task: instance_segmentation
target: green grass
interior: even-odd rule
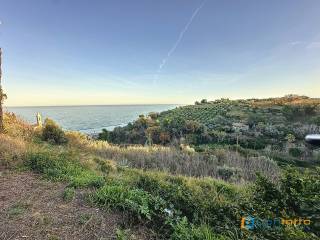
[[[10,207],[7,212],[10,218],[13,218],[19,216],[23,214],[28,210],[29,206],[29,204],[18,202],[20,203],[17,203]]]
[[[33,171],[44,174],[48,178],[54,180],[68,181],[70,187],[101,187],[104,183],[104,178],[91,170],[87,169],[83,166],[77,160],[78,157],[66,151],[59,152],[57,153],[52,150],[39,148],[37,151],[32,151],[28,153],[27,160],[28,158],[27,164]]]
[[[68,202],[72,201],[74,199],[75,195],[75,189],[70,187],[69,187],[65,188],[65,189],[63,193],[63,199]]]
[[[67,201],[71,201],[74,196],[74,188],[92,188],[89,198],[90,202],[98,207],[105,209],[116,209],[127,213],[133,222],[142,222],[167,239],[243,239],[246,235],[243,231],[239,231],[240,217],[252,214],[263,218],[275,215],[277,207],[281,208],[285,215],[293,216],[297,214],[301,214],[303,209],[307,209],[312,215],[315,211],[309,203],[315,204],[318,198],[308,194],[316,191],[319,181],[316,174],[312,172],[307,173],[289,172],[281,181],[280,188],[274,183],[264,178],[259,178],[256,184],[251,187],[245,186],[239,186],[210,178],[195,178],[180,176],[174,176],[163,172],[149,171],[119,167],[108,173],[97,172],[80,161],[78,154],[64,147],[58,151],[56,147],[46,147],[35,149],[27,154],[28,158],[27,165],[32,170],[42,174],[51,180],[68,182],[68,186],[63,193],[63,198]],[[278,233],[257,232],[252,234],[257,237],[261,238],[265,236],[276,236],[280,239],[291,239],[296,232],[287,233],[283,231]],[[14,216],[24,211],[18,207],[12,210]],[[100,169],[101,164],[97,163],[96,168]]]
[[[92,215],[90,214],[80,214],[79,219],[79,223],[82,225],[86,224],[92,217]]]

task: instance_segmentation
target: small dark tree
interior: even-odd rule
[[[62,144],[67,143],[68,140],[67,139],[63,130],[52,120],[47,118],[45,121],[44,127],[42,130],[42,139],[45,141],[47,141],[54,144]]]
[[[0,47],[0,133],[3,133],[4,132],[3,115],[3,103],[6,98],[7,98],[6,94],[4,94],[2,87],[1,81],[2,77],[2,71],[1,67],[2,61],[2,50]]]

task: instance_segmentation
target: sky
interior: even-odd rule
[[[316,97],[320,97],[320,0],[314,0],[189,0],[27,0],[0,0],[0,46],[3,50],[3,87],[8,96],[6,106],[82,105],[111,104],[188,104],[204,98],[211,100],[223,97],[232,99],[273,97],[282,96],[292,93]]]

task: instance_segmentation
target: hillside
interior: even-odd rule
[[[51,120],[47,120],[42,128],[35,128],[18,119],[15,115],[7,113],[5,117],[5,134],[0,135],[0,180],[2,184],[0,190],[0,199],[1,205],[0,218],[5,224],[1,226],[1,237],[7,238],[42,239],[120,239],[224,240],[243,239],[282,239],[286,240],[319,239],[320,234],[319,217],[319,192],[320,188],[319,169],[279,169],[273,160],[263,156],[251,156],[245,157],[234,149],[214,148],[209,152],[195,152],[189,147],[178,148],[166,146],[120,146],[92,139],[77,132],[65,132]],[[272,226],[256,225],[251,229],[248,224],[240,228],[243,219],[248,219],[250,215],[263,220],[278,218],[288,219],[299,218],[310,220],[307,224]],[[156,118],[141,118],[143,120],[161,123],[161,118],[168,112]]]
[[[320,152],[305,144],[304,139],[307,134],[320,133],[320,99],[309,98],[304,96],[289,95],[281,98],[237,100],[222,99],[210,102],[203,100],[192,105],[180,107],[160,113],[151,113],[147,116],[141,116],[134,122],[124,127],[119,127],[110,132],[105,130],[100,134],[100,138],[118,144],[158,144],[179,146],[180,144],[193,146],[198,151],[209,151],[216,148],[233,149],[247,156],[266,156],[276,161],[281,165],[293,165],[305,167],[312,167],[320,164]]]

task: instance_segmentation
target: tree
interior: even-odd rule
[[[7,98],[6,94],[4,94],[2,87],[1,81],[2,77],[2,71],[1,66],[2,60],[1,62],[2,58],[2,50],[0,47],[0,133],[3,133],[4,132],[3,115],[3,103],[6,98]]]

